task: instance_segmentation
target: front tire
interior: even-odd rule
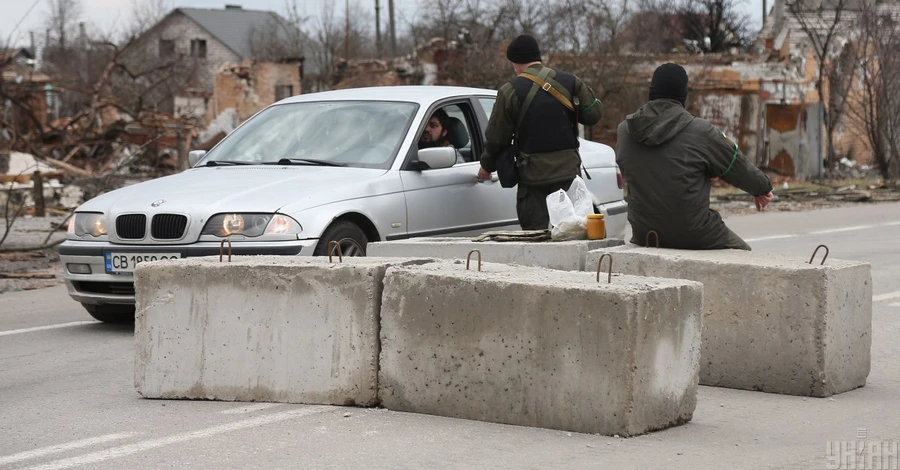
[[[111,323],[122,324],[133,323],[135,318],[135,305],[128,305],[106,304],[102,305],[82,304],[82,305],[92,317],[99,321],[106,323]]]
[[[354,256],[366,256],[366,250],[368,239],[365,233],[360,227],[353,223],[345,220],[341,220],[331,225],[322,235],[318,243],[314,252],[314,256],[329,256],[328,250],[330,242],[334,241],[340,244],[342,255],[347,257]],[[334,249],[332,255],[335,256],[339,253]]]

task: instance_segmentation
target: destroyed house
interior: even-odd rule
[[[244,103],[247,109],[237,110],[239,115],[244,117],[278,100],[301,93],[304,59],[300,44],[309,44],[305,37],[274,12],[245,9],[237,5],[226,5],[224,9],[176,8],[129,45],[129,60],[140,68],[142,63],[164,63],[168,61],[183,61],[189,69],[185,85],[160,106],[160,111],[183,117],[197,117],[203,122],[208,122],[236,103]]]

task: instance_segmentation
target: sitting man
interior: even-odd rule
[[[437,109],[430,118],[418,143],[418,149],[438,147],[453,147],[457,152],[457,163],[465,163],[465,160],[452,140],[454,136],[451,132],[456,120],[452,118],[442,109]]]
[[[773,197],[771,181],[743,155],[738,146],[708,121],[693,116],[684,108],[688,93],[688,75],[681,66],[669,63],[658,67],[652,77],[648,102],[619,125],[616,154],[617,162],[623,172],[628,189],[628,219],[634,232],[630,243],[655,245],[657,241],[650,232],[657,232],[659,247],[696,250],[717,249],[732,249],[751,250],[750,246],[726,226],[717,212],[710,209],[711,179],[718,178],[752,195],[758,211],[764,210]]]

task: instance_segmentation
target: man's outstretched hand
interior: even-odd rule
[[[486,181],[491,180],[491,173],[487,172],[483,167],[479,167],[479,168],[477,176],[479,181]]]
[[[769,203],[773,200],[774,196],[771,191],[765,195],[759,196],[755,196],[754,199],[755,204],[758,211],[764,211],[767,207]]]

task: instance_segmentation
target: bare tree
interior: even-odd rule
[[[840,67],[845,63],[834,59],[841,57],[843,48],[849,38],[849,30],[855,23],[853,17],[857,15],[851,9],[851,0],[820,0],[818,4],[805,0],[788,0],[786,5],[793,18],[795,18],[807,38],[817,62],[816,89],[822,107],[826,130],[825,167],[829,170],[833,167],[836,161],[834,146],[834,133],[843,116],[844,100],[849,81]]]
[[[144,33],[161,20],[172,10],[171,0],[132,0],[131,13],[128,30],[126,34],[131,37],[136,37]]]
[[[701,51],[705,53],[716,53],[727,52],[733,49],[743,49],[752,42],[753,37],[749,25],[749,15],[740,9],[738,0],[686,0],[676,7],[680,24],[682,28],[683,39],[690,41]]]
[[[76,36],[78,24],[81,18],[82,8],[79,0],[47,0],[49,9],[46,22],[46,27],[52,36],[51,39],[61,51],[67,51],[71,46],[71,40]]]
[[[879,11],[878,6],[866,4],[863,8],[859,24],[859,34],[854,44],[859,59],[853,75],[857,75],[858,86],[854,87],[855,93],[847,98],[847,116],[862,132],[881,175],[886,180],[893,180],[900,176],[900,18],[889,11]]]

